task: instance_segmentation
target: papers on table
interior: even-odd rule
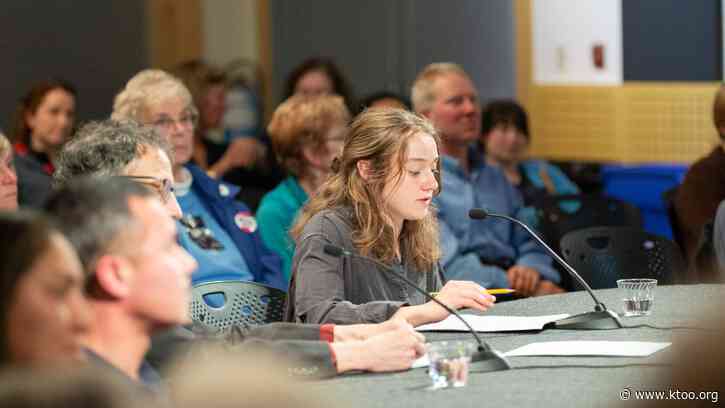
[[[487,316],[471,315],[461,315],[473,328],[476,332],[501,332],[518,331],[541,330],[545,324],[568,317],[568,314],[549,315],[539,316]],[[440,322],[418,326],[415,330],[422,331],[468,331],[464,324],[454,316],[450,315],[449,317]]]
[[[671,345],[669,342],[649,342],[627,341],[554,341],[552,342],[546,342],[532,343],[504,353],[505,357],[526,356],[606,356],[629,357],[646,357]]]

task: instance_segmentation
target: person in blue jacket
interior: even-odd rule
[[[287,291],[287,282],[282,272],[280,258],[265,246],[258,230],[256,220],[248,207],[234,197],[241,191],[239,187],[221,182],[209,176],[200,168],[190,162],[193,154],[194,144],[193,132],[198,120],[198,114],[190,93],[180,80],[161,70],[144,70],[135,75],[115,98],[112,119],[129,119],[154,127],[173,147],[174,190],[183,214],[180,220],[179,239],[181,244],[198,262],[199,266],[192,276],[193,284],[222,280],[236,280],[256,282]]]
[[[480,143],[485,157],[486,164],[500,168],[507,179],[521,194],[524,206],[518,215],[521,220],[533,227],[538,227],[538,220],[534,205],[542,197],[554,195],[579,194],[579,188],[557,167],[543,160],[530,159],[526,157],[530,143],[530,135],[527,114],[522,106],[511,100],[494,100],[487,104],[482,112]],[[566,202],[561,204],[564,211],[577,211],[578,202]]]

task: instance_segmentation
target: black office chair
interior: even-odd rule
[[[286,295],[283,291],[254,282],[232,281],[216,281],[195,285],[192,290],[192,298],[190,307],[192,320],[213,330],[226,331],[235,325],[244,331],[256,326],[282,320]]]
[[[561,254],[560,241],[567,233],[580,229],[598,226],[621,226],[642,227],[642,220],[639,210],[634,206],[621,200],[597,194],[572,194],[568,195],[546,196],[541,198],[534,204],[539,221],[539,230],[545,240],[557,253]],[[565,290],[576,290],[575,284],[569,274],[560,269],[560,273],[562,278],[561,285]]]
[[[550,196],[544,197],[534,204],[539,220],[539,229],[549,243],[557,247],[562,237],[568,232],[580,229],[597,226],[621,226],[642,227],[642,220],[639,210],[634,206],[621,200],[597,194],[572,194],[568,195]]]
[[[570,232],[563,237],[560,245],[564,259],[577,270],[592,288],[596,289],[616,287],[616,280],[628,278],[653,278],[658,280],[658,284],[672,284],[675,277],[684,272],[686,264],[676,244],[668,239],[649,233],[639,228],[627,227],[594,227]],[[575,289],[582,289],[576,284]]]
[[[664,207],[667,213],[668,219],[672,232],[674,241],[679,247],[682,252],[683,257],[685,256],[684,251],[684,241],[683,234],[681,230],[677,213],[674,203],[678,186],[675,186],[663,192],[661,196]]]

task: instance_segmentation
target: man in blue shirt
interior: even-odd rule
[[[412,87],[412,103],[415,111],[431,120],[439,131],[442,141],[441,148],[442,192],[434,201],[438,209],[445,274],[448,279],[471,280],[487,287],[511,287],[524,296],[539,295],[562,292],[559,273],[552,267],[551,259],[524,230],[505,220],[493,219],[478,221],[469,219],[468,212],[471,208],[483,207],[490,211],[515,217],[522,206],[522,200],[499,169],[486,165],[481,155],[472,145],[480,135],[481,108],[477,92],[469,76],[460,66],[450,63],[436,63],[428,66],[419,73]]]

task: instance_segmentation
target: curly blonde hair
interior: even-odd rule
[[[282,103],[275,111],[267,128],[276,155],[279,161],[286,170],[298,178],[304,175],[306,165],[302,152],[303,147],[309,146],[315,149],[320,150],[324,148],[326,134],[335,126],[346,126],[350,119],[350,114],[342,97],[334,95],[323,95],[312,97],[297,95],[291,97]]]
[[[435,129],[428,120],[414,113],[398,109],[369,109],[360,114],[350,126],[341,157],[336,159],[335,172],[320,188],[301,211],[290,233],[295,240],[299,239],[306,223],[316,214],[323,209],[339,207],[350,207],[353,211],[353,243],[362,255],[372,257],[384,262],[391,263],[395,260],[394,227],[383,200],[383,190],[387,184],[401,182],[409,140],[420,133],[432,136],[439,146],[440,140]],[[421,220],[405,220],[399,237],[400,249],[405,258],[411,260],[419,271],[431,271],[441,256],[436,215],[432,211]],[[370,162],[370,173],[367,179],[362,178],[357,169],[357,163],[362,160]],[[435,175],[440,186],[439,171]],[[438,161],[436,165],[440,170]]]

